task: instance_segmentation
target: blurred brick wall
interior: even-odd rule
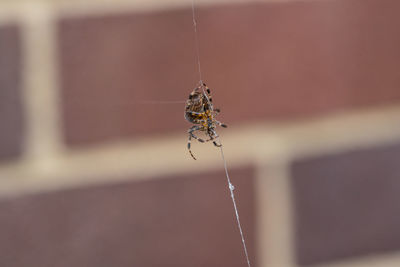
[[[194,37],[190,1],[163,3],[129,3],[121,0],[113,3],[46,1],[19,3],[0,2],[0,133],[0,266],[245,266],[241,244],[218,150],[194,143],[194,151],[200,155],[197,162],[192,161],[185,149],[189,124],[183,120],[183,104],[163,104],[156,101],[183,101],[198,81],[194,50]],[[317,0],[313,1],[270,1],[208,4],[201,0],[197,9],[203,77],[211,88],[216,105],[222,109],[220,119],[232,127],[220,131],[224,141],[231,177],[236,189],[239,211],[253,266],[267,267],[324,266],[399,266],[400,236],[397,232],[399,187],[400,128],[398,124],[400,93],[400,37],[398,33],[400,2],[393,0]]]
[[[220,100],[225,120],[233,123],[261,119],[273,120],[307,116],[314,116],[333,111],[389,103],[400,99],[400,80],[397,69],[400,60],[397,10],[400,6],[396,1],[320,1],[267,4],[222,5],[198,9],[201,58],[205,80],[214,91],[215,98]],[[59,24],[60,61],[62,72],[61,80],[66,144],[75,145],[153,133],[162,133],[188,127],[181,117],[182,106],[140,105],[140,99],[184,100],[188,91],[196,84],[197,76],[194,59],[193,28],[190,9],[182,8],[175,10],[132,14],[73,17],[61,17]],[[170,114],[169,119],[160,119],[160,114]]]

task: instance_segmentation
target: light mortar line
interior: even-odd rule
[[[266,161],[261,152],[258,165],[257,163],[256,189],[257,229],[256,227],[257,237],[257,260],[260,267],[292,267],[296,266],[294,256],[292,228],[293,230],[292,208],[290,188],[290,176],[289,172],[290,162],[287,162],[287,156],[282,154],[271,160]]]
[[[400,266],[400,253],[383,253],[379,255],[372,255],[348,260],[340,261],[333,263],[321,264],[309,266],[310,267],[396,267]]]
[[[36,168],[43,168],[43,172],[50,168],[55,167],[53,163],[62,149],[59,107],[60,109],[57,81],[56,38],[56,31],[52,9],[47,5],[39,3],[32,3],[31,5],[25,4],[21,10],[22,14],[21,20],[23,65],[23,87],[24,91],[23,95],[26,126],[25,143],[24,145],[25,149],[24,158],[31,164],[37,165]]]
[[[100,15],[117,14],[131,12],[150,12],[183,8],[189,8],[192,0],[180,0],[158,1],[130,1],[122,0],[117,2],[109,1],[104,1],[90,2],[92,1],[80,2],[79,4],[69,1],[60,1],[56,6],[60,14],[64,16]],[[246,0],[218,0],[214,1],[210,0],[200,0],[198,4],[203,5],[230,3],[244,3]]]
[[[0,0],[0,24],[3,24],[18,21],[20,20],[21,16],[20,10],[26,6],[39,5],[46,6],[55,10],[57,14],[64,16],[103,15],[117,14],[131,12],[151,12],[159,10],[169,10],[179,8],[190,8],[191,0],[167,0],[163,1],[155,0],[138,0],[134,1],[130,0],[88,0],[84,1],[80,0],[20,0],[16,1],[12,0]],[[211,6],[227,4],[242,4],[265,3],[275,3],[306,2],[329,1],[335,1],[333,0],[196,0],[196,4],[199,6]]]
[[[4,3],[0,2],[0,25],[6,24],[15,23],[19,22],[22,16],[21,15],[21,10],[22,6],[20,3],[19,5],[15,4],[11,5],[7,3]]]
[[[388,106],[380,108],[378,107],[356,111],[333,114],[320,118],[316,118],[300,124],[295,123],[276,131],[287,143],[288,153],[294,158],[300,158],[317,156],[326,153],[339,153],[346,151],[366,148],[371,146],[387,144],[399,142],[400,136],[400,125],[398,122],[400,111],[400,106]]]
[[[179,135],[143,139],[132,142],[122,142],[99,146],[95,148],[54,153],[54,158],[48,158],[50,168],[42,168],[41,164],[31,164],[35,161],[25,159],[21,162],[8,165],[0,165],[0,195],[11,194],[19,194],[44,190],[54,190],[91,184],[110,182],[115,182],[119,180],[142,179],[202,171],[212,169],[220,169],[220,164],[219,154],[214,147],[193,142],[193,147],[199,160],[193,161],[188,154],[186,147],[187,136],[183,133]],[[278,158],[282,158],[282,150],[288,162],[294,158],[347,151],[353,149],[388,144],[400,141],[400,126],[397,126],[400,115],[400,107],[388,107],[367,111],[361,111],[327,116],[319,119],[275,124],[258,123],[222,129],[218,132],[224,137],[224,148],[227,161],[233,166],[251,164],[259,159],[261,150],[263,161],[268,162]],[[52,153],[45,153],[44,158]]]
[[[191,0],[173,0],[165,1],[153,0],[145,1],[147,0],[137,1],[124,0],[114,1],[110,0],[78,2],[63,0],[57,2],[57,7],[61,14],[69,16],[78,16],[91,14],[96,15],[115,13],[125,13],[129,11],[145,12],[149,11],[166,10],[184,8],[189,8],[191,4]],[[269,3],[275,3],[304,2],[327,1],[335,1],[333,0],[196,0],[196,6],[211,6],[229,4],[240,4]]]
[[[23,10],[27,7],[31,7],[35,5],[40,6],[46,6],[53,9],[58,15],[65,16],[99,15],[108,15],[132,12],[151,12],[159,10],[169,10],[179,8],[188,8],[191,4],[191,0],[168,0],[164,1],[154,0],[138,0],[134,1],[128,0],[95,0],[91,1],[71,0],[36,0],[2,1],[0,0],[0,24],[4,24],[19,21],[22,19],[24,14],[21,14],[21,10]],[[249,3],[256,2],[258,1],[236,0],[196,0],[199,5],[231,4],[242,3]],[[278,2],[283,0],[274,0]]]
[[[44,170],[35,165],[24,162],[17,164],[3,165],[0,169],[0,195],[22,194],[32,192],[52,190],[102,183],[112,183],[127,180],[147,179],[147,177],[157,177],[187,173],[200,172],[206,170],[221,169],[219,153],[211,146],[202,146],[198,144],[194,144],[199,160],[195,161],[189,156],[186,146],[187,138],[185,134],[160,140],[152,139],[106,145],[96,148],[66,152],[53,160],[57,163],[55,168]],[[249,156],[248,160],[243,161],[235,157],[230,163],[236,166],[247,165],[251,159]],[[227,149],[227,154],[231,151]]]

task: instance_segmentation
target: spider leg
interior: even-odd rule
[[[204,127],[200,126],[194,125],[196,126],[191,127],[188,132],[190,137],[192,137],[202,143],[206,142],[202,139],[196,136],[193,132],[198,130],[202,130],[202,128]]]
[[[191,140],[192,136],[190,134],[189,136],[188,143],[187,148],[188,146],[188,150],[191,156],[195,161],[196,159],[193,154],[191,150]]]
[[[217,147],[221,147],[222,145],[223,144],[219,144],[214,140],[219,137],[217,133],[213,130],[214,131],[208,132],[208,134],[210,138],[204,141],[206,142],[213,141],[213,144]]]
[[[227,128],[227,125],[222,123],[219,121],[215,120],[215,123],[224,128]]]
[[[213,140],[214,140],[219,137],[217,133],[214,131],[213,130],[213,135],[210,135],[212,141]],[[218,147],[222,147],[222,144],[219,144],[215,141],[213,141],[214,146]]]
[[[223,144],[219,144],[214,140],[219,137],[215,130],[212,130],[208,132],[208,134],[210,138],[211,139],[205,140],[208,141],[213,141],[214,146],[219,147],[223,146],[221,145]]]
[[[213,144],[217,147],[222,147],[222,144],[219,144],[215,141],[213,141]]]
[[[210,139],[204,140],[204,142],[208,142],[213,140],[216,139],[212,137],[208,138]]]
[[[196,159],[193,154],[191,150],[191,141],[192,137],[196,139],[200,142],[204,142],[204,140],[200,138],[193,134],[194,131],[200,130],[203,128],[200,126],[194,125],[196,126],[191,127],[188,131],[189,134],[187,147],[190,154],[195,161]]]
[[[203,84],[205,87],[207,94],[207,96],[210,102],[212,102],[211,90],[207,87],[209,86],[206,86],[203,82]]]
[[[188,113],[196,115],[203,115],[204,113],[197,112],[191,111],[185,111]]]
[[[205,91],[206,93],[205,95],[204,92],[203,94],[208,101],[210,106],[212,107],[212,100],[211,91],[205,83],[202,83],[200,87],[203,89],[203,92]]]

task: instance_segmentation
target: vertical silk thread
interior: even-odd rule
[[[222,143],[218,140],[221,145],[220,149],[221,155],[224,165],[225,173],[229,190],[233,205],[235,213],[237,223],[241,238],[243,249],[248,267],[251,267],[246,244],[245,240],[240,221],[239,214],[235,198],[234,191],[235,187],[231,182],[230,177],[228,171],[227,165],[223,150]],[[195,45],[197,65],[199,74],[200,82],[200,86],[202,87],[204,95],[207,96],[204,90],[201,68],[200,59],[200,55],[199,42],[197,25],[194,0],[192,0],[192,8],[193,24],[195,36]]]
[[[195,9],[195,5],[194,0],[192,0],[192,13],[193,23],[195,38],[195,48],[197,65],[199,74],[200,82],[201,86],[203,84],[202,77],[201,67],[200,58],[200,53],[199,42],[197,25],[196,18]]]
[[[240,221],[238,210],[235,199],[234,190],[235,188],[230,179],[224,154],[222,145],[220,148],[222,158],[224,163],[224,167],[228,185],[235,212],[237,224],[240,232],[242,244],[248,267],[251,267],[246,244],[245,240]],[[219,140],[220,144],[223,144],[220,142]]]

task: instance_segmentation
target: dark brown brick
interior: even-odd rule
[[[4,25],[0,27],[0,129],[0,160],[7,160],[12,159],[21,154],[22,149],[23,127],[23,118],[21,100],[21,62],[20,39],[19,31],[17,26],[8,25]]]
[[[91,187],[2,200],[0,204],[0,266],[42,266],[108,267],[112,266],[169,267],[205,266],[214,267],[241,267],[246,265],[242,250],[240,236],[237,228],[230,197],[223,171],[173,177],[165,177],[155,180]],[[244,231],[246,235],[251,255],[253,260],[255,236],[253,232],[255,222],[254,205],[253,170],[249,168],[232,170],[232,179],[236,186],[236,192]]]
[[[247,120],[264,119],[274,120],[317,115],[339,110],[398,102],[400,98],[400,76],[398,72],[400,65],[400,37],[398,30],[400,23],[400,2],[395,0],[335,0],[331,1],[291,1],[283,3],[267,3],[217,6],[197,9],[203,77],[213,90],[216,105],[222,108],[221,120],[231,124]],[[183,131],[189,126],[183,119],[183,104],[145,104],[145,100],[184,100],[198,81],[194,49],[194,36],[190,8],[181,10],[170,10],[156,13],[64,18],[60,21],[59,28],[66,142],[72,145],[129,137],[150,133],[161,134],[167,131]]]
[[[371,254],[388,252],[400,250],[400,213],[398,212],[400,199],[400,166],[398,162],[400,155],[400,145],[386,146],[334,155],[330,155],[300,160],[294,163],[292,170],[293,176],[294,202],[296,209],[297,256],[299,265],[306,265],[343,259]]]

